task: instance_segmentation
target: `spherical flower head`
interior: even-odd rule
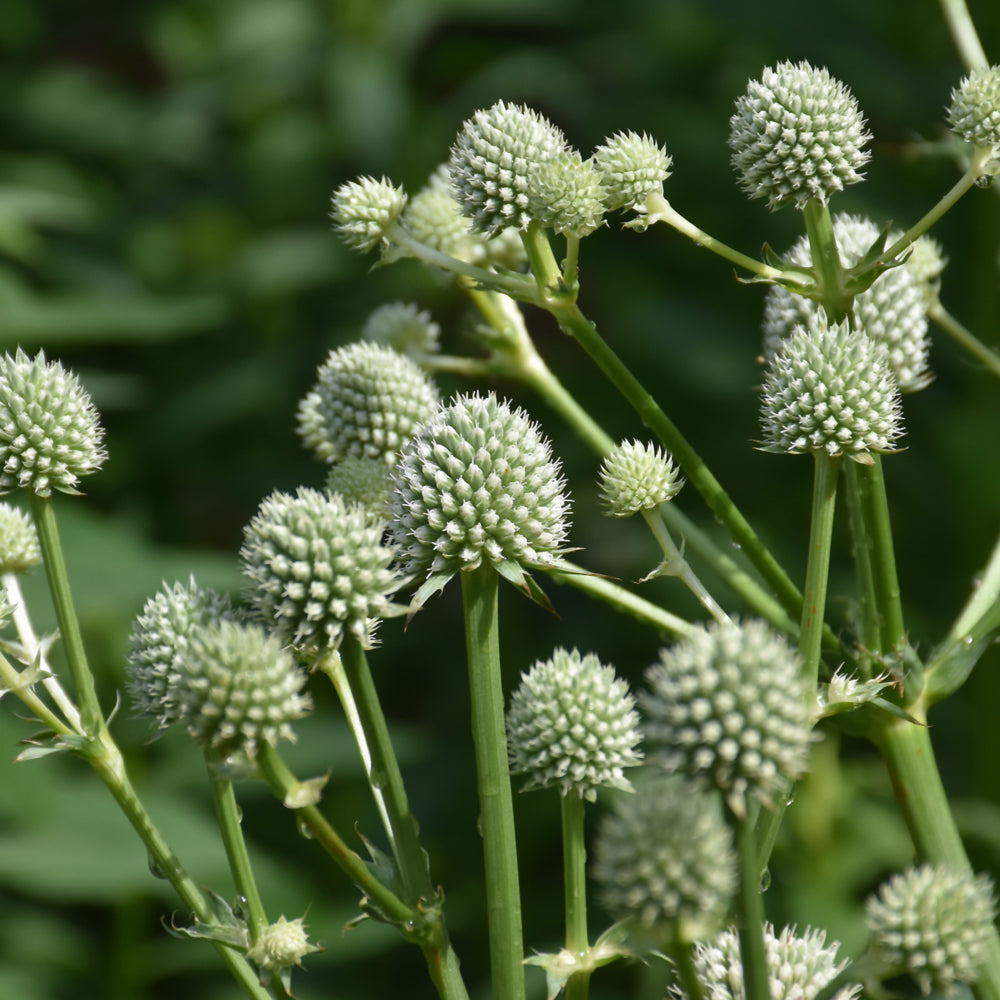
[[[327,476],[325,487],[328,492],[340,494],[347,504],[358,504],[365,508],[370,517],[382,522],[389,519],[389,494],[391,481],[389,469],[383,461],[362,456],[349,456],[342,461],[332,466]]]
[[[442,164],[431,176],[427,184],[409,200],[402,218],[403,223],[416,240],[438,251],[460,260],[478,264],[482,262],[486,254],[486,238],[472,229],[471,220],[463,214],[461,206],[455,197],[450,172],[446,164]]]
[[[599,484],[601,496],[606,506],[606,514],[615,517],[627,517],[644,510],[650,510],[674,498],[680,491],[683,481],[671,457],[658,447],[635,440],[631,442],[624,441],[614,447],[605,458],[599,473]]]
[[[391,302],[376,308],[368,317],[362,329],[361,339],[388,347],[404,356],[419,357],[438,352],[439,346],[440,326],[431,320],[430,314],[411,303]]]
[[[528,774],[525,789],[557,786],[563,796],[575,794],[594,802],[597,788],[604,786],[628,790],[632,787],[623,770],[637,765],[641,760],[639,720],[628,685],[594,655],[559,648],[549,660],[536,662],[513,693],[506,717],[511,774]]]
[[[669,177],[672,160],[664,148],[647,135],[631,131],[616,133],[595,150],[593,160],[604,186],[606,207],[609,211],[630,209],[644,206],[649,195],[658,193],[662,195],[662,184]]]
[[[862,464],[872,464],[871,452],[892,452],[903,431],[898,386],[889,368],[884,348],[859,331],[853,331],[845,323],[797,328],[768,365],[763,384],[762,403],[763,450],[781,453],[824,453],[830,457],[846,456]]]
[[[193,631],[179,671],[173,679],[170,695],[176,706],[177,717],[198,745],[222,758],[241,753],[253,760],[260,744],[296,739],[290,723],[308,714],[312,706],[310,697],[302,691],[307,678],[281,640],[255,624],[248,625],[223,620]]]
[[[228,597],[211,589],[200,587],[192,576],[187,585],[178,582],[168,586],[164,584],[154,596],[148,599],[132,626],[127,664],[129,694],[138,714],[156,718],[160,728],[167,728],[179,720],[181,711],[176,692],[177,679],[185,672],[184,664],[190,650],[191,636],[199,629],[224,621],[237,622],[240,616]]]
[[[535,166],[529,173],[528,196],[528,215],[561,235],[579,238],[587,236],[603,223],[605,193],[601,177],[591,161],[583,161],[578,151],[566,149],[558,152]]]
[[[991,149],[995,155],[1000,154],[1000,65],[973,69],[952,93],[947,115],[949,125],[953,132],[964,141]]]
[[[247,957],[258,965],[261,970],[272,972],[279,972],[292,966],[301,966],[302,959],[307,955],[323,949],[310,943],[305,929],[304,918],[296,918],[290,921],[281,915],[278,920],[261,929],[257,943],[247,951]]]
[[[368,648],[378,620],[405,611],[387,598],[405,582],[391,566],[395,551],[382,542],[384,522],[374,518],[363,505],[349,503],[339,495],[301,487],[294,496],[277,491],[265,499],[244,531],[244,542],[240,551],[241,568],[247,583],[246,600],[256,615],[284,640],[309,657],[338,647],[347,633]]]
[[[795,780],[805,771],[813,721],[798,657],[785,638],[757,619],[744,622],[723,621],[697,628],[673,647],[660,650],[660,661],[645,672],[649,690],[639,694],[639,702],[647,716],[646,735],[649,758],[670,771],[712,784],[720,790],[733,814],[744,816],[749,797],[768,805],[787,779]]]
[[[988,877],[964,870],[926,864],[893,876],[866,903],[869,930],[873,951],[892,968],[910,973],[925,995],[933,989],[948,994],[954,993],[958,983],[975,983],[991,938],[996,907],[992,883]]]
[[[42,350],[32,359],[19,347],[14,355],[6,354],[0,361],[0,495],[20,487],[45,498],[54,490],[75,495],[80,478],[98,470],[107,456],[102,444],[104,434],[96,408],[76,377],[57,362],[48,362]]]
[[[333,193],[331,215],[336,230],[346,245],[357,252],[367,253],[386,241],[389,231],[404,209],[406,202],[406,194],[402,187],[395,187],[384,177],[379,180],[364,175],[357,180],[344,183]]]
[[[394,463],[399,448],[438,407],[439,401],[437,390],[415,361],[387,346],[365,341],[347,345],[331,352],[317,372],[317,382],[299,404],[297,430],[306,445],[323,461],[333,463],[352,455],[376,458],[390,465]]]
[[[0,576],[7,574],[23,574],[43,561],[38,536],[33,521],[29,515],[5,502],[0,502]]]
[[[928,284],[945,266],[940,254],[934,260],[932,241],[921,239],[914,244],[912,253],[901,266],[888,269],[868,288],[854,298],[852,309],[855,329],[862,329],[872,340],[885,345],[889,362],[901,392],[917,391],[929,384]],[[772,286],[765,299],[764,322],[764,357],[772,356],[797,325],[811,326],[826,315],[815,301],[796,295],[778,286]],[[879,227],[869,219],[843,214],[834,217],[834,233],[843,265],[849,268],[858,263],[880,235]],[[791,263],[808,266],[811,262],[808,240],[804,237],[795,243],[787,256]],[[892,243],[900,234],[889,234]]]
[[[616,920],[630,920],[641,935],[669,939],[675,934],[689,941],[718,931],[736,886],[736,866],[731,833],[716,799],[674,775],[648,774],[636,780],[636,794],[614,796],[613,810],[602,817],[597,836],[591,874],[598,885],[601,901]]]
[[[449,169],[457,202],[479,231],[492,237],[505,228],[526,229],[531,220],[528,191],[530,174],[535,167],[567,148],[563,132],[533,109],[499,101],[490,108],[478,111],[465,122],[451,150]]]
[[[809,199],[826,203],[831,195],[862,179],[860,171],[871,155],[863,149],[871,138],[853,95],[824,68],[818,70],[805,61],[795,64],[786,61],[764,71],[760,80],[751,80],[744,95],[736,101],[736,110],[730,121],[729,145],[733,152],[732,162],[750,199],[766,197],[772,210],[790,202],[801,209]]]
[[[523,582],[522,566],[549,565],[563,549],[568,528],[567,517],[569,505],[557,461],[552,459],[550,445],[524,411],[499,401],[492,395],[462,395],[437,411],[403,448],[393,474],[390,531],[407,574],[424,574],[428,579],[417,595],[418,604],[458,571],[474,569],[485,560],[513,580]]]

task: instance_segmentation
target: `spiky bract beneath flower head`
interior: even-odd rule
[[[593,654],[582,655],[576,650],[557,649],[550,660],[536,662],[513,694],[506,716],[511,774],[527,774],[526,789],[556,786],[563,795],[577,794],[593,802],[598,787],[632,788],[623,771],[638,764],[641,759],[639,721],[627,684]]]
[[[671,158],[665,149],[648,136],[629,131],[615,134],[595,150],[593,160],[605,188],[605,203],[609,211],[641,208],[649,195],[662,192],[662,184],[670,175]]]
[[[530,172],[538,165],[568,148],[563,133],[547,119],[532,109],[499,101],[490,108],[477,111],[464,125],[450,151],[449,170],[456,198],[464,214],[471,219],[475,228],[492,237],[505,228],[526,229],[530,221],[528,188]]]
[[[337,462],[350,455],[376,458],[392,465],[400,447],[437,408],[439,400],[436,388],[413,360],[386,346],[369,342],[357,342],[332,351],[318,371],[316,384],[300,402],[298,410],[298,434],[322,461]]]
[[[583,161],[576,150],[563,150],[533,167],[529,174],[528,196],[528,215],[560,234],[576,238],[583,238],[602,225],[605,207],[604,198],[605,194],[600,174],[596,171],[591,161]]]
[[[332,218],[337,232],[349,248],[362,253],[372,250],[385,241],[391,228],[402,212],[406,203],[406,195],[402,187],[394,187],[388,179],[376,180],[372,177],[364,176],[355,181],[346,182],[335,191],[332,197]]]
[[[898,387],[887,363],[884,347],[860,332],[851,330],[846,322],[831,326],[798,327],[771,360],[764,378],[762,397],[763,450],[781,453],[824,453],[831,457],[846,456],[863,464],[872,464],[871,453],[891,452],[903,431]]]
[[[405,581],[391,566],[394,550],[382,542],[384,523],[359,504],[348,504],[341,496],[301,487],[294,496],[277,491],[264,500],[244,531],[244,542],[240,552],[241,569],[247,582],[246,599],[257,617],[308,658],[338,647],[347,633],[368,647],[379,619],[401,614],[405,610],[388,599]]]
[[[5,502],[0,502],[0,575],[9,573],[16,574],[24,573],[40,563],[42,558],[38,535],[32,519],[29,515]]]
[[[812,198],[825,204],[831,195],[862,179],[860,171],[871,155],[863,149],[871,138],[853,95],[825,69],[818,69],[803,61],[797,64],[785,62],[764,70],[760,80],[750,80],[745,93],[736,101],[736,112],[731,116],[729,146],[733,150],[732,163],[749,198],[767,198],[771,210],[790,202],[800,209]]]
[[[75,495],[80,478],[98,470],[107,456],[102,444],[104,434],[96,408],[76,377],[58,362],[48,362],[42,350],[32,359],[19,347],[13,355],[7,354],[0,358],[0,495],[19,487],[42,497],[50,496],[53,490]]]
[[[597,836],[592,875],[598,885],[601,901],[616,920],[629,920],[640,934],[667,942],[675,935],[689,941],[718,931],[736,886],[736,870],[731,833],[716,799],[678,777],[645,773],[651,770],[645,767],[635,779],[636,794],[615,796],[612,812],[603,815]]]
[[[369,315],[362,329],[362,338],[389,348],[403,355],[420,357],[437,352],[440,333],[440,326],[431,320],[430,314],[411,303],[391,302],[378,307]]]
[[[732,622],[727,620],[696,628],[673,647],[660,650],[660,661],[646,670],[648,691],[639,693],[639,703],[647,715],[646,744],[650,761],[695,780],[706,781],[720,790],[733,814],[744,816],[750,797],[768,805],[787,779],[796,779],[805,771],[813,719],[797,654],[787,641],[761,621]]]
[[[995,155],[1000,155],[1000,65],[974,69],[952,93],[947,115],[949,125],[954,133],[965,141],[992,149]]]
[[[604,460],[599,473],[600,492],[609,516],[624,517],[653,508],[674,498],[684,483],[671,457],[661,449],[651,444],[636,441],[622,442],[614,447]]]
[[[992,883],[988,876],[976,876],[970,871],[926,864],[893,876],[866,902],[867,918],[873,951],[893,970],[909,972],[926,995],[933,989],[952,995],[959,983],[975,983],[989,946],[996,909]]]
[[[476,569],[484,560],[512,579],[523,580],[521,566],[547,565],[562,551],[568,529],[568,503],[557,461],[551,457],[550,445],[524,411],[499,401],[493,394],[460,396],[437,411],[401,452],[394,473],[390,531],[406,573],[428,577],[416,598],[418,604],[459,570]]]

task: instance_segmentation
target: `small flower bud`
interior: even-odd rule
[[[247,951],[247,957],[263,970],[270,971],[280,971],[294,965],[301,966],[301,960],[308,954],[322,950],[319,946],[310,943],[306,932],[303,917],[289,921],[282,915],[278,920],[262,929],[257,943]]]
[[[57,362],[48,362],[42,350],[32,359],[19,347],[14,355],[6,354],[0,361],[0,495],[19,487],[47,498],[53,489],[75,495],[80,477],[96,472],[107,456],[102,444],[104,434],[96,408],[76,377]]]
[[[604,184],[606,208],[610,211],[643,207],[649,194],[662,194],[662,184],[670,175],[671,157],[651,137],[630,131],[616,133],[595,150],[593,160]]]
[[[332,216],[335,228],[344,242],[349,248],[365,254],[375,248],[386,239],[389,231],[402,212],[406,202],[406,195],[402,187],[395,187],[384,177],[380,180],[365,176],[355,181],[346,182],[335,191],[332,197]]]
[[[697,780],[706,780],[721,790],[731,811],[738,816],[744,815],[749,797],[768,804],[785,779],[796,779],[805,771],[813,721],[797,654],[787,641],[761,621],[753,620],[741,623],[717,622],[696,629],[670,649],[660,650],[660,661],[645,672],[650,691],[639,693],[639,703],[648,716],[646,735],[650,760]]]
[[[405,356],[418,357],[437,352],[440,326],[431,320],[430,314],[411,303],[393,302],[378,307],[368,317],[360,333],[363,339],[389,348]]]
[[[624,517],[655,507],[674,498],[684,484],[671,457],[661,449],[635,440],[631,442],[622,442],[614,447],[604,460],[599,473],[599,487],[609,516]]]
[[[991,938],[996,906],[991,879],[984,875],[975,876],[969,871],[926,864],[893,876],[866,903],[869,931],[873,950],[891,969],[909,972],[925,995],[936,989],[946,995],[955,993],[958,983],[975,983]]]
[[[600,175],[595,169],[591,161],[583,161],[576,150],[562,150],[537,165],[529,172],[528,195],[528,215],[561,235],[578,238],[587,236],[602,224],[604,209],[604,191]]]
[[[7,574],[23,574],[43,561],[38,536],[34,523],[29,515],[5,502],[0,502],[0,576]]]
[[[298,434],[320,460],[332,463],[351,455],[376,458],[392,465],[400,447],[437,408],[439,399],[436,388],[413,360],[388,347],[369,342],[357,342],[332,351],[318,370],[316,384],[300,402],[298,410]]]
[[[974,69],[952,93],[947,115],[949,125],[953,132],[964,141],[989,148],[1000,155],[1000,65]]]
[[[564,797],[573,793],[594,802],[598,786],[632,789],[623,769],[637,766],[642,755],[637,749],[640,740],[639,721],[627,684],[593,654],[583,655],[557,648],[550,660],[536,662],[513,694],[506,716],[511,774],[528,774],[527,789],[557,786]]]
[[[803,61],[796,65],[786,61],[764,71],[760,80],[750,80],[746,93],[737,100],[735,113],[730,120],[730,144],[733,165],[740,176],[740,183],[751,199],[766,197],[772,210],[790,202],[800,209],[811,199],[826,203],[831,195],[862,179],[859,172],[871,156],[863,148],[871,138],[853,95],[825,69],[817,69]]]
[[[903,431],[898,389],[886,361],[885,350],[861,332],[851,330],[846,322],[832,326],[798,327],[770,362],[764,380],[762,395],[763,450],[781,453],[823,452],[832,457],[844,455],[863,464],[872,464],[871,452],[891,452]]]

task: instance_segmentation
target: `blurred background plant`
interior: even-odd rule
[[[414,192],[439,165],[465,117],[500,98],[539,108],[585,150],[619,129],[649,132],[674,155],[669,199],[702,228],[753,254],[765,241],[781,252],[799,235],[795,213],[773,213],[739,193],[725,141],[734,100],[762,66],[789,58],[826,66],[853,90],[875,136],[867,181],[840,196],[836,208],[902,224],[917,218],[958,175],[943,112],[963,69],[937,7],[841,0],[818,29],[791,0],[749,6],[736,0],[621,0],[613,5],[557,0],[165,0],[140,4],[7,0],[0,7],[3,151],[0,155],[0,350],[41,348],[81,374],[107,424],[109,460],[81,502],[59,504],[71,576],[105,706],[122,690],[129,623],[161,582],[197,576],[202,585],[237,592],[241,528],[271,490],[322,485],[324,473],[295,437],[295,408],[329,349],[355,339],[372,308],[397,298],[431,311],[449,353],[474,351],[465,301],[423,267],[405,263],[366,279],[370,261],[349,253],[329,232],[329,192],[358,173],[386,174]],[[10,763],[29,726],[7,710],[0,717],[0,995],[30,1000],[236,996],[210,949],[168,938],[160,924],[176,905],[106,793],[71,759]],[[801,580],[810,486],[799,464],[756,452],[762,290],[736,285],[730,268],[662,227],[642,237],[614,226],[589,237],[580,280],[587,312],[688,433],[782,562]],[[939,335],[932,346],[933,385],[906,403],[908,449],[887,473],[904,601],[917,650],[946,629],[995,538],[1000,492],[996,382]],[[474,777],[465,715],[460,614],[455,591],[411,623],[386,622],[373,661],[435,875],[446,891],[449,924],[470,985],[485,981]],[[843,769],[828,738],[781,831],[767,904],[771,920],[823,925],[852,952],[860,948],[862,898],[911,851],[875,753],[853,744]],[[296,981],[299,996],[389,997],[422,970],[419,954],[373,923],[342,935],[357,895],[318,855],[312,856],[262,785],[240,792],[263,891],[275,913],[302,914],[326,949]],[[990,715],[1000,696],[1000,651],[991,649],[968,683],[932,716],[938,755],[975,868],[1000,876],[1000,734]],[[228,884],[199,760],[183,736],[149,742],[149,728],[122,710],[115,725],[148,806],[200,882]],[[597,651],[635,684],[656,655],[657,636],[609,613],[594,615],[571,590],[550,588],[560,619],[506,594],[502,606],[506,667],[519,672],[559,643]],[[948,258],[941,300],[986,343],[997,343],[1000,199],[983,191],[969,196],[933,230]],[[489,386],[533,412],[562,458],[575,502],[572,543],[628,581],[644,576],[655,564],[641,527],[602,519],[595,459],[526,389],[499,381]],[[528,946],[557,947],[560,895],[556,805],[541,795],[517,799]],[[332,700],[298,728],[290,759],[300,773],[331,772],[340,812],[370,832],[377,823],[347,731]],[[529,311],[533,335],[551,367],[595,413],[606,384],[548,318]],[[1000,57],[1000,8],[983,0],[970,6],[988,56]],[[633,996],[634,969],[616,969],[595,983],[595,996]],[[674,580],[645,585],[679,614],[701,616]],[[52,628],[40,571],[24,584],[39,628]],[[599,413],[616,438],[640,433],[625,408]],[[850,590],[847,557],[834,558],[830,598]],[[445,397],[469,383],[441,376]]]

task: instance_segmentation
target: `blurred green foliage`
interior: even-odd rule
[[[833,206],[901,224],[919,217],[957,176],[947,156],[915,156],[915,140],[941,138],[945,102],[963,72],[936,5],[845,0],[808,15],[793,0],[620,0],[612,4],[549,0],[154,0],[143,3],[6,0],[0,6],[0,349],[44,349],[81,373],[107,423],[110,460],[81,500],[58,500],[73,581],[108,707],[121,689],[129,622],[161,580],[187,579],[236,591],[240,530],[269,491],[323,480],[294,435],[294,408],[328,349],[354,338],[372,307],[398,297],[433,310],[449,351],[471,350],[464,301],[447,285],[409,262],[377,272],[336,244],[327,220],[330,190],[359,173],[386,174],[415,191],[443,158],[464,117],[499,98],[528,103],[549,115],[585,153],[616,129],[647,131],[666,144],[676,163],[666,195],[700,227],[753,254],[765,241],[781,251],[799,235],[800,217],[744,201],[729,170],[726,136],[733,100],[761,67],[786,58],[825,65],[853,89],[876,137],[868,178]],[[177,903],[148,872],[142,850],[105,794],[75,760],[10,764],[28,725],[5,710],[0,726],[0,995],[28,1000],[235,997],[210,948],[174,941],[162,929]],[[809,463],[754,452],[761,291],[736,284],[731,268],[664,229],[641,236],[612,226],[583,245],[581,303],[625,361],[642,375],[795,576],[802,576],[808,515]],[[934,385],[906,402],[908,450],[885,461],[911,640],[925,652],[954,616],[994,540],[1000,506],[997,384],[940,339],[933,348]],[[386,623],[373,662],[467,979],[482,997],[485,971],[481,877],[457,587],[450,588],[410,624]],[[790,818],[766,900],[773,920],[820,924],[858,949],[857,903],[887,870],[907,863],[909,847],[880,765],[866,747],[845,744],[847,767],[833,766],[831,737]],[[432,995],[417,952],[374,924],[341,934],[357,900],[347,882],[304,842],[261,787],[241,786],[247,828],[272,917],[302,915],[327,949],[295,977],[299,997]],[[934,738],[976,864],[1000,876],[1000,732],[991,719],[1000,695],[995,647],[959,693],[934,712]],[[151,810],[199,881],[229,892],[198,756],[182,739],[153,742],[124,705],[115,724]],[[594,650],[637,683],[659,639],[551,585],[559,620],[505,591],[502,601],[509,680],[558,643]],[[1000,207],[996,194],[974,191],[935,230],[949,257],[943,302],[987,343],[998,342]],[[593,456],[517,385],[497,384],[540,419],[567,468],[583,562],[633,580],[650,570],[654,558],[640,526],[599,518]],[[517,798],[529,947],[558,946],[561,898],[557,804],[540,794]],[[344,828],[376,833],[376,821],[332,696],[317,690],[318,714],[302,727],[292,760],[304,775],[333,771],[329,794]],[[533,331],[551,367],[616,436],[643,432],[568,340],[532,314]],[[839,526],[830,615],[843,620],[851,581],[843,526]],[[971,0],[986,53],[1000,59],[1000,7]],[[595,978],[595,997],[634,996],[639,969],[619,969]],[[647,585],[677,613],[697,614],[672,580]],[[40,573],[28,587],[38,626],[51,627]],[[677,501],[704,524],[695,496]]]

